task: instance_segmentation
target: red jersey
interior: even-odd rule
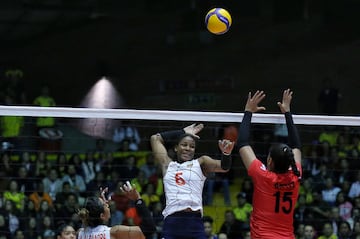
[[[288,173],[278,174],[268,171],[265,166],[257,159],[253,161],[248,169],[248,173],[252,180],[254,185],[253,202],[253,209],[250,220],[251,234],[251,239],[275,239],[295,239],[293,225],[293,214],[299,193],[300,179],[290,169]],[[296,164],[300,172],[300,176],[302,174],[301,164]]]

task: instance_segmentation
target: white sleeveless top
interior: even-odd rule
[[[165,196],[166,196],[166,205],[163,214],[164,218],[178,211],[181,211],[185,209],[190,208],[194,211],[201,210],[201,214],[203,213],[202,200],[202,195],[204,183],[206,179],[202,171],[198,160],[195,159],[187,162],[180,163],[173,161],[169,163],[168,167],[163,179]]]
[[[80,229],[78,235],[77,239],[111,239],[110,234],[110,227],[103,225],[99,225],[99,226],[92,228],[89,227],[83,228]]]

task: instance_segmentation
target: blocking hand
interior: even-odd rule
[[[184,133],[190,134],[192,135],[198,139],[201,138],[197,135],[204,127],[204,125],[200,123],[201,124],[194,124],[196,123],[193,124],[188,126],[183,129],[186,132]]]
[[[224,155],[230,155],[234,147],[235,143],[229,140],[225,139],[218,141],[218,145],[221,151]]]

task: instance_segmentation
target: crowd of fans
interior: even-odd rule
[[[100,187],[109,187],[112,199],[110,205],[112,216],[109,224],[138,225],[141,220],[132,204],[119,190],[119,186],[126,180],[130,180],[141,194],[146,204],[151,210],[158,227],[158,233],[152,238],[160,238],[164,200],[162,180],[159,169],[150,152],[144,158],[137,158],[135,153],[129,153],[126,157],[118,158],[112,153],[91,150],[83,154],[73,153],[74,154],[57,153],[55,159],[50,160],[46,152],[40,151],[34,155],[27,151],[22,151],[14,161],[13,151],[3,151],[1,155],[0,176],[1,180],[0,209],[0,238],[13,239],[22,234],[35,239],[55,238],[55,230],[57,226],[65,222],[71,225],[76,229],[82,225],[76,213],[86,197],[97,193]],[[294,215],[295,222],[294,231],[299,239],[304,238],[317,238],[360,239],[360,181],[359,158],[360,146],[358,134],[345,129],[339,131],[334,128],[325,128],[315,141],[305,146],[304,153],[302,182],[299,196]],[[224,234],[230,239],[243,239],[249,230],[249,219],[252,208],[252,183],[245,173],[240,173],[242,183],[237,196],[237,205],[230,205],[225,213],[225,219],[219,231],[214,233]],[[306,231],[312,231],[312,237],[306,237]]]

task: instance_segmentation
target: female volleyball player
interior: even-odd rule
[[[63,224],[59,226],[57,230],[57,239],[76,239],[76,236],[77,234],[74,228],[69,224]]]
[[[85,202],[85,207],[80,210],[78,214],[83,224],[83,228],[80,229],[78,235],[78,239],[100,238],[105,239],[145,239],[145,235],[151,235],[156,231],[156,227],[148,209],[142,200],[139,193],[134,189],[128,181],[127,183],[122,186],[121,189],[129,199],[135,201],[135,207],[142,220],[140,226],[132,226],[118,225],[110,227],[103,225],[110,219],[110,211],[108,203],[104,195],[107,191],[107,188],[101,192],[101,197],[88,197]]]
[[[151,144],[154,157],[160,164],[162,168],[166,205],[163,211],[164,220],[163,229],[163,239],[206,239],[202,217],[203,212],[202,199],[202,195],[204,183],[207,174],[211,172],[228,172],[231,165],[231,152],[235,144],[228,140],[220,140],[218,144],[221,151],[223,152],[221,160],[217,160],[205,155],[198,158],[194,159],[196,145],[196,141],[199,137],[197,134],[204,128],[203,124],[193,124],[181,130],[169,131],[155,134],[151,136]],[[174,149],[176,156],[170,156],[164,144],[172,143],[176,141]]]
[[[268,155],[266,165],[256,158],[255,154],[251,146],[249,146],[249,138],[252,113],[265,110],[265,107],[259,107],[258,104],[264,99],[265,95],[263,91],[256,91],[253,96],[249,93],[245,108],[245,111],[239,131],[238,144],[240,155],[250,177],[252,178],[254,186],[253,201],[253,210],[250,221],[251,235],[251,239],[295,239],[293,227],[293,213],[298,195],[302,170],[301,167],[301,146],[298,132],[293,122],[292,116],[290,112],[290,106],[293,92],[288,89],[283,92],[282,102],[277,103],[282,113],[284,113],[288,132],[288,145],[280,143],[273,144]]]

